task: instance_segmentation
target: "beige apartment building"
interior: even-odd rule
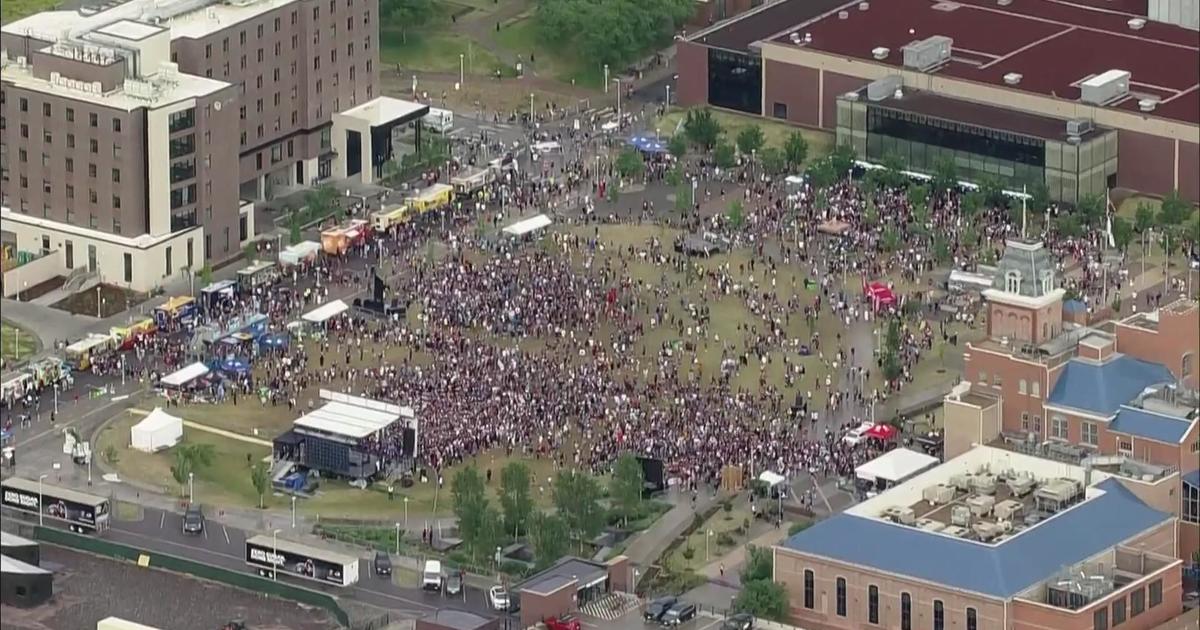
[[[0,192],[5,240],[17,250],[56,256],[66,274],[81,267],[99,274],[104,281],[146,291],[205,262],[233,257],[255,233],[253,203],[330,177],[333,172],[332,114],[370,101],[378,87],[377,0],[132,0],[98,11],[48,11],[5,25],[0,31],[2,141],[0,145]]]

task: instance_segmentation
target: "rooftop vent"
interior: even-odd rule
[[[893,94],[893,98],[899,100],[904,97],[903,87],[897,86]]]
[[[1008,85],[1016,85],[1020,83],[1023,78],[1023,74],[1012,72],[1014,73],[1008,73],[1003,76],[1003,81]]]
[[[921,71],[929,71],[942,65],[950,60],[953,43],[953,39],[945,36],[935,35],[922,40],[911,42],[902,48],[903,56],[903,63],[905,67]]]
[[[1140,30],[1144,28],[1148,20],[1141,18],[1133,18],[1127,21],[1128,27],[1132,30]]]
[[[843,98],[848,101],[859,101],[859,96],[858,92],[852,92],[848,92],[843,95]]]
[[[858,3],[857,7],[859,11],[868,11],[870,8],[870,3],[865,1]]]
[[[1091,119],[1081,118],[1071,119],[1066,122],[1066,130],[1068,135],[1073,136],[1081,136],[1089,132],[1094,128]]]
[[[1080,84],[1081,93],[1080,100],[1083,102],[1098,105],[1106,105],[1126,96],[1129,91],[1131,75],[1128,71],[1113,69],[1087,79]]]
[[[838,19],[842,20],[846,20],[849,16],[849,12],[844,10],[838,12]]]
[[[1011,5],[1012,4],[1012,0],[997,0],[997,5],[1006,7]]]
[[[1139,99],[1138,104],[1139,110],[1143,112],[1150,112],[1154,111],[1159,101],[1156,99]]]
[[[874,47],[871,52],[874,59],[879,60],[883,60],[887,58],[890,53],[890,49],[886,47]]]
[[[812,33],[806,32],[803,37],[803,42],[806,44],[811,43],[813,38],[811,34]]]
[[[799,32],[792,32],[789,36],[791,43],[798,45],[802,43],[802,38]]]

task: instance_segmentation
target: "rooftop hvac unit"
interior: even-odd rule
[[[838,12],[838,19],[842,20],[846,20],[849,16],[849,12],[844,10]]]
[[[964,538],[970,531],[964,527],[954,525],[950,525],[941,530],[941,533],[958,538]]]
[[[800,33],[796,32],[792,32],[789,36],[791,43],[798,45],[802,43],[802,39]]]
[[[966,506],[970,511],[970,513],[978,517],[983,517],[990,514],[995,504],[995,497],[984,495],[976,495],[965,500]]]
[[[973,476],[966,473],[953,475],[950,480],[950,484],[960,491],[968,491],[972,488],[973,482]]]
[[[922,498],[929,503],[933,505],[941,505],[946,504],[953,500],[956,491],[953,487],[943,484],[936,484],[925,488],[922,493]]]
[[[1012,0],[997,0],[997,4],[1000,6],[1004,6],[1006,7],[1011,5],[1012,4]]]
[[[1154,111],[1159,101],[1156,99],[1139,99],[1138,104],[1139,110],[1143,112],[1150,112]]]
[[[1140,30],[1144,28],[1148,20],[1141,18],[1133,18],[1127,21],[1128,27],[1132,30]]]
[[[1129,93],[1131,73],[1127,71],[1114,69],[1103,72],[1084,81],[1080,85],[1081,93],[1080,100],[1086,103],[1098,105],[1105,105],[1125,96]]]
[[[805,32],[803,38],[803,43],[808,44],[812,42],[813,38],[810,32]]]
[[[857,7],[859,11],[868,11],[870,8],[870,3],[865,1],[858,3]]]
[[[993,512],[997,519],[1010,521],[1023,510],[1023,505],[1020,501],[1010,500],[1006,500],[998,503],[993,507]]]
[[[1012,72],[1014,73],[1008,73],[1003,76],[1003,81],[1008,85],[1016,85],[1020,83],[1023,78],[1023,74]]]
[[[902,48],[903,56],[903,65],[908,68],[924,71],[929,71],[942,65],[950,60],[953,43],[953,39],[945,36],[935,35],[922,40],[911,42]]]
[[[883,60],[887,58],[890,53],[890,49],[886,47],[874,47],[871,52],[874,59],[879,60]]]
[[[915,527],[924,531],[935,532],[942,531],[945,527],[945,525],[935,520],[924,518],[926,519],[920,519],[915,522]]]
[[[1071,119],[1066,122],[1066,126],[1067,134],[1071,136],[1081,136],[1093,130],[1093,123],[1090,119],[1080,118],[1075,119]]]
[[[971,527],[975,534],[983,541],[990,541],[1004,533],[1003,528],[995,523],[985,522],[977,522]]]
[[[976,475],[973,480],[973,488],[979,493],[985,495],[991,495],[995,493],[996,489],[996,476],[989,474],[984,474],[982,475]]]
[[[902,524],[908,525],[912,525],[916,519],[914,510],[908,507],[900,509],[897,514],[897,521]]]
[[[1007,479],[1006,484],[1013,496],[1022,497],[1028,495],[1036,486],[1036,481],[1030,476],[1018,476]]]
[[[964,505],[958,505],[951,508],[951,524],[964,527],[969,526],[972,520],[972,512],[970,508]]]

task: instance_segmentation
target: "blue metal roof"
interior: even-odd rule
[[[1063,304],[1063,310],[1069,313],[1086,311],[1086,306],[1081,300],[1066,300]]]
[[[1172,517],[1144,504],[1115,480],[1109,478],[1096,486],[1106,493],[1065,511],[995,545],[990,545],[954,538],[880,520],[843,513],[820,522],[786,540],[782,546],[808,554],[1001,598],[1008,598],[1049,577],[1056,571],[1106,550]]]
[[[1069,360],[1046,401],[1051,404],[1064,406],[1106,416],[1115,414],[1122,405],[1128,403],[1149,386],[1166,382],[1173,382],[1174,378],[1165,366],[1123,355],[1102,364],[1093,363],[1077,359]]]
[[[1192,426],[1193,420],[1166,415],[1132,407],[1122,406],[1117,415],[1110,423],[1110,430],[1169,444],[1179,444]]]
[[[1187,484],[1200,489],[1200,469],[1184,474],[1182,478],[1183,483]]]

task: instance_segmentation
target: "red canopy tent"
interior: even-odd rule
[[[871,301],[873,309],[878,311],[885,307],[895,307],[897,304],[897,299],[893,291],[885,284],[881,282],[870,282],[864,284],[864,293]]]
[[[897,434],[897,430],[893,426],[886,424],[876,424],[865,432],[865,435],[869,437],[884,441],[889,441],[895,438]]]

